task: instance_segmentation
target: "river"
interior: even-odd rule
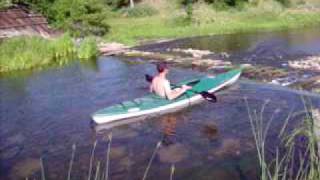
[[[74,159],[71,174],[72,179],[87,179],[89,171],[91,152],[96,141],[96,145],[93,162],[93,175],[96,170],[97,163],[100,162],[100,171],[105,171],[109,140],[112,136],[109,173],[109,179],[142,179],[153,153],[155,154],[147,175],[147,179],[170,179],[171,168],[174,164],[175,169],[173,173],[174,179],[218,179],[222,180],[233,179],[259,179],[257,155],[247,111],[254,112],[260,112],[262,107],[266,104],[262,115],[266,121],[273,118],[272,127],[268,135],[267,144],[270,150],[275,145],[274,140],[288,115],[292,111],[297,112],[304,111],[302,97],[308,100],[314,107],[320,107],[320,98],[318,94],[294,90],[284,87],[255,82],[242,77],[236,84],[216,94],[218,98],[218,103],[205,102],[178,112],[165,115],[134,120],[125,124],[112,127],[92,125],[90,115],[98,109],[133,98],[140,97],[148,92],[148,85],[143,78],[145,73],[155,73],[155,66],[150,63],[128,63],[128,58],[124,61],[119,57],[100,57],[96,61],[84,62],[75,61],[63,67],[54,67],[39,71],[27,71],[6,75],[0,78],[1,115],[0,120],[0,161],[0,179],[22,179],[26,177],[40,179],[43,166],[45,179],[67,179],[70,159],[72,158],[72,146],[75,145]],[[253,47],[274,42],[274,34],[267,36],[263,33],[239,34],[243,39],[232,38],[228,35],[211,38],[220,38],[219,42],[232,41],[236,44],[248,38],[255,45],[241,45],[242,49],[226,46],[221,51],[235,52],[234,57],[242,55],[246,56]],[[288,56],[282,57],[285,59],[305,53],[315,54],[320,52],[319,41],[315,41],[308,36],[299,36],[290,48],[296,51],[288,51],[288,43],[293,41],[287,38],[278,38],[276,42],[281,45]],[[190,78],[203,73],[187,68],[172,67],[169,78],[174,82]],[[288,130],[292,129],[303,120],[304,115],[298,113],[290,118]],[[214,42],[210,49],[216,51],[221,48]],[[184,42],[184,47],[195,47],[195,43]],[[160,147],[156,148],[157,142],[163,142]],[[197,45],[197,49],[208,49]],[[315,33],[320,37],[319,30]],[[302,52],[298,55],[293,52]],[[291,34],[298,33],[294,30]],[[208,36],[207,40],[212,41]]]

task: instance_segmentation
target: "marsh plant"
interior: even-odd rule
[[[267,153],[267,149],[266,145],[272,121],[274,120],[275,114],[280,111],[276,110],[269,120],[263,118],[263,114],[269,101],[267,101],[263,104],[260,112],[250,109],[250,107],[247,100],[245,98],[250,122],[256,146],[259,161],[260,171],[260,180],[285,180],[289,179],[302,180],[311,180],[320,179],[320,161],[319,156],[317,153],[317,137],[315,132],[320,128],[315,126],[315,122],[320,120],[312,112],[312,106],[306,104],[311,104],[302,99],[305,111],[301,112],[293,112],[293,110],[289,113],[282,126],[282,127],[278,133],[278,140],[272,139],[277,142],[275,153],[271,156]],[[288,129],[289,120],[298,115],[303,115],[304,119],[300,126],[290,131]]]
[[[97,47],[95,38],[90,36],[86,38],[82,42],[77,49],[78,58],[83,59],[91,59],[97,56],[98,52],[98,48]]]
[[[65,34],[57,39],[49,40],[38,37],[19,37],[8,39],[0,43],[0,72],[6,72],[16,70],[28,69],[43,66],[43,65],[56,64],[62,65],[70,61],[70,60],[79,58],[84,59],[89,59],[98,55],[96,43],[94,38],[90,37],[84,39],[77,49],[74,42],[72,38],[69,34]]]

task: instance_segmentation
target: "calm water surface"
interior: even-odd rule
[[[74,164],[72,170],[72,179],[87,179],[91,152],[96,141],[93,174],[99,161],[104,172],[109,141],[108,137],[112,131],[109,178],[114,179],[142,179],[146,167],[154,152],[155,156],[151,164],[147,179],[170,179],[170,166],[175,165],[174,179],[217,179],[221,180],[234,179],[258,179],[256,152],[248,118],[248,111],[244,99],[248,100],[250,112],[260,112],[263,104],[267,103],[263,116],[266,121],[273,117],[273,121],[267,144],[271,152],[277,134],[289,112],[293,110],[297,112],[303,110],[301,95],[288,89],[269,85],[258,84],[242,79],[233,86],[217,94],[219,102],[213,103],[205,102],[179,112],[156,117],[149,117],[113,127],[97,126],[92,126],[90,114],[101,108],[130,99],[143,96],[148,90],[148,85],[144,80],[144,73],[154,73],[154,64],[134,64],[126,63],[118,58],[105,58],[101,57],[97,62],[73,63],[62,68],[52,68],[38,72],[24,72],[13,75],[7,75],[0,78],[1,115],[0,120],[0,179],[22,179],[26,177],[41,179],[40,157],[44,166],[46,179],[66,179],[68,172],[69,162],[72,156],[72,144],[76,145]],[[172,68],[170,78],[174,83],[201,74],[190,69]],[[300,114],[296,114],[289,122],[289,130],[297,125],[304,117]],[[320,99],[318,95],[307,96],[315,107],[320,107]],[[156,150],[156,144],[161,141],[163,145]]]

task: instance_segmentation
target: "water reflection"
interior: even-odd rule
[[[176,143],[177,141],[176,129],[177,123],[177,117],[171,114],[172,115],[167,115],[162,117],[164,118],[161,118],[162,131],[163,135],[162,144],[166,146],[168,146]]]

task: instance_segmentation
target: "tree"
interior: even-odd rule
[[[130,0],[130,8],[134,8],[134,0]]]

